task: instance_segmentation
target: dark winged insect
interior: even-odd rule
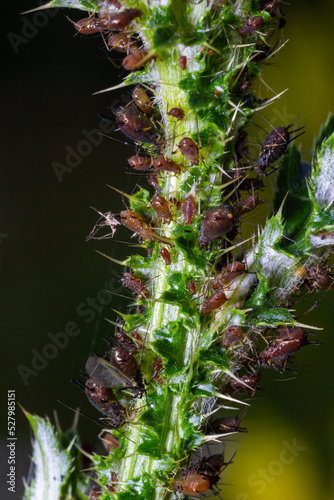
[[[142,16],[143,14],[140,9],[126,9],[122,11],[115,14],[109,14],[104,12],[103,14],[99,16],[99,21],[101,26],[103,30],[118,31],[123,31],[134,19]]]
[[[89,357],[86,363],[86,370],[89,376],[94,380],[98,380],[102,388],[117,390],[121,390],[128,389],[134,391],[135,397],[142,397],[145,390],[141,374],[138,372],[135,378],[129,376],[106,360],[98,356],[94,355],[94,356]]]
[[[160,251],[160,254],[161,256],[164,260],[166,265],[170,265],[171,263],[171,256],[169,251],[164,247],[162,247]]]
[[[219,308],[226,302],[227,298],[224,292],[219,291],[214,293],[208,298],[207,299],[206,298],[201,307],[201,313],[205,315],[207,315],[211,312]]]
[[[282,156],[286,151],[289,143],[296,138],[303,134],[304,132],[293,138],[290,137],[289,129],[293,126],[291,124],[287,127],[279,127],[275,128],[268,134],[263,143],[261,149],[259,156],[259,159],[256,165],[255,170],[259,176],[266,176],[265,169]],[[300,130],[305,127],[298,128],[293,132],[296,132]]]
[[[251,35],[257,30],[262,27],[263,23],[263,18],[260,16],[250,16],[247,20],[239,29],[239,35],[243,38],[247,37]]]
[[[84,388],[87,397],[91,404],[110,420],[109,424],[112,428],[116,429],[122,426],[125,422],[125,410],[118,401],[111,387],[107,387],[99,377],[98,374],[93,375],[88,378]]]
[[[135,105],[129,105],[131,106],[119,108],[116,113],[116,123],[125,135],[137,142],[157,145],[159,134],[152,121],[147,116],[137,109]],[[131,53],[128,57],[132,55]]]
[[[142,279],[129,272],[125,272],[123,275],[122,282],[123,286],[124,286],[130,290],[136,295],[140,298],[140,296],[146,299],[150,298],[149,297],[149,293],[146,287],[146,285]]]
[[[171,109],[168,112],[169,115],[177,119],[178,120],[183,120],[184,116],[184,111],[180,108],[175,107]]]
[[[178,145],[179,148],[182,154],[187,157],[187,158],[191,163],[193,165],[198,165],[199,161],[199,152],[198,147],[194,141],[190,138],[188,137],[181,139],[181,140]]]
[[[233,207],[228,205],[220,205],[209,210],[204,219],[202,220],[201,225],[199,240],[198,239],[200,248],[206,247],[208,243],[215,239],[219,238],[225,234],[232,230],[235,223],[235,212]]]

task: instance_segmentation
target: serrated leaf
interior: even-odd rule
[[[27,492],[27,498],[30,500],[58,500],[61,498],[62,488],[65,486],[69,476],[72,463],[69,451],[60,449],[58,440],[54,430],[50,422],[24,411],[25,414],[31,425],[35,438],[33,445],[33,461],[35,465],[35,473],[31,484]]]

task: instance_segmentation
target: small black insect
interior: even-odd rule
[[[285,153],[290,142],[304,133],[304,132],[292,138],[291,139],[289,130],[292,126],[291,124],[287,127],[279,127],[275,128],[268,134],[263,143],[261,149],[259,156],[259,159],[256,165],[255,170],[260,176],[266,176],[265,169],[278,159]],[[305,127],[301,127],[293,132],[297,132]]]

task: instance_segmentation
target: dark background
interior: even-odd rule
[[[110,308],[125,309],[127,301],[114,296],[103,311],[79,316],[78,306],[93,300],[112,278],[117,292],[120,268],[94,252],[96,248],[121,260],[131,252],[126,245],[114,241],[84,242],[97,218],[90,205],[102,211],[118,212],[122,204],[122,197],[105,186],[111,184],[130,193],[138,178],[123,173],[130,147],[106,138],[59,181],[52,167],[54,161],[65,164],[66,146],[77,149],[85,138],[83,131],[99,128],[99,114],[112,115],[108,107],[128,95],[126,90],[92,96],[93,92],[120,83],[124,75],[117,59],[107,60],[99,37],[74,37],[74,31],[66,15],[76,19],[84,16],[63,10],[56,13],[47,11],[38,20],[39,27],[31,27],[33,14],[20,16],[20,12],[35,7],[35,2],[6,0],[2,5],[2,75],[1,82],[2,110],[0,203],[1,207],[0,233],[2,332],[1,364],[2,377],[0,406],[3,438],[6,426],[7,390],[15,388],[17,400],[26,410],[44,416],[56,409],[63,428],[70,426],[74,413],[59,404],[59,400],[94,417],[96,413],[70,379],[79,377],[90,351],[104,351],[104,340],[111,328],[102,318],[116,319]],[[225,474],[224,500],[333,499],[334,489],[333,480],[334,418],[332,354],[333,288],[323,298],[317,310],[305,318],[305,322],[325,329],[315,337],[322,345],[304,348],[297,356],[295,366],[299,376],[292,374],[284,376],[291,381],[277,381],[280,377],[268,370],[260,384],[265,391],[259,392],[246,418],[247,435],[242,435],[238,445],[228,443],[227,454],[238,449],[234,464]],[[277,93],[289,87],[285,95],[263,114],[276,126],[296,122],[306,126],[306,134],[298,140],[306,160],[310,160],[312,141],[320,126],[334,106],[333,34],[334,7],[331,1],[311,2],[298,0],[281,7],[289,19],[282,36],[290,41],[265,71],[264,79]],[[76,322],[81,331],[36,375],[30,375],[25,385],[18,371],[19,364],[31,368],[32,348],[41,353],[50,340],[47,334],[63,332],[67,322]],[[2,455],[1,498],[20,498],[23,492],[22,477],[28,474],[30,448],[29,427],[25,418],[17,408],[17,494],[8,494],[4,479],[7,472],[6,451]],[[306,449],[281,471],[279,466],[272,465],[280,454],[284,440],[292,443],[293,439]],[[270,470],[264,492],[249,484],[249,477],[260,469]],[[78,430],[84,439],[95,440],[97,426],[81,417]],[[262,83],[260,87],[263,98],[273,96]]]

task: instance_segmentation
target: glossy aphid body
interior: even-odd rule
[[[224,292],[219,291],[214,293],[208,298],[207,299],[206,298],[201,307],[201,312],[203,315],[207,315],[214,311],[218,309],[226,302],[227,298]]]
[[[243,337],[243,332],[240,326],[236,325],[233,325],[229,327],[224,331],[222,342],[221,343],[222,347],[226,349],[230,347],[237,342],[241,341]]]
[[[107,39],[107,44],[109,48],[119,52],[128,54],[133,52],[138,49],[136,41],[131,38],[131,36],[126,33],[112,33]]]
[[[190,161],[191,165],[198,165],[199,161],[199,151],[198,147],[194,141],[191,138],[187,137],[182,139],[181,140],[178,145],[179,148],[182,154]]]
[[[134,105],[119,108],[116,113],[116,123],[124,134],[135,141],[141,143],[145,143],[157,145],[159,134],[152,121]]]
[[[102,442],[104,447],[108,453],[111,453],[112,451],[120,446],[120,443],[118,438],[109,432],[104,432],[102,431],[99,436]],[[103,433],[104,435],[101,434]]]
[[[145,171],[146,171],[152,168],[152,162],[151,158],[135,155],[134,155],[127,160],[130,166],[136,170]]]
[[[215,207],[208,211],[208,212],[202,221],[201,226],[199,240],[199,244],[200,248],[206,247],[208,243],[215,239],[219,238],[233,229],[235,222],[235,212],[233,207],[229,205],[220,205]]]
[[[256,208],[259,202],[259,197],[257,194],[253,194],[239,200],[235,206],[235,210],[237,215],[240,216],[253,210]]]
[[[181,70],[185,70],[187,67],[187,57],[185,56],[181,56],[179,60],[180,65],[181,69]]]
[[[101,31],[101,28],[99,24],[99,20],[97,18],[93,17],[87,17],[89,18],[84,18],[79,20],[75,22],[71,21],[78,32],[82,34],[93,34]]]
[[[247,20],[239,29],[239,35],[243,38],[249,37],[252,34],[263,26],[263,18],[260,16],[250,16]]]
[[[167,223],[171,222],[171,214],[168,202],[165,198],[159,195],[155,195],[151,200],[151,204],[158,217],[163,221]]]
[[[181,119],[182,121],[185,115],[184,112],[181,108],[173,107],[168,112],[169,115],[175,118],[180,121]]]
[[[139,235],[143,240],[148,239],[152,241],[155,237],[153,230],[148,226],[142,217],[138,214],[131,210],[125,210],[120,213],[121,223],[126,227]]]
[[[121,345],[114,344],[108,351],[109,358],[109,362],[114,366],[120,369],[124,373],[130,377],[134,378],[138,371],[138,364],[136,359],[134,355],[125,347]]]
[[[225,268],[219,273],[213,281],[211,286],[216,290],[220,290],[228,287],[231,282],[246,272],[246,264],[242,262],[238,261],[234,261],[233,263],[227,264]]]
[[[142,87],[138,85],[134,89],[132,93],[132,97],[133,101],[136,105],[145,115],[149,117],[152,115],[153,111],[153,104],[147,93]]]
[[[265,169],[281,157],[286,152],[288,145],[291,141],[289,129],[293,126],[291,124],[287,127],[279,127],[275,128],[268,134],[263,143],[261,149],[259,156],[259,159],[256,165],[255,170],[259,176],[266,176]],[[295,132],[302,129],[303,127],[299,129],[295,130]],[[297,137],[296,135],[294,139]]]
[[[118,31],[122,31],[127,28],[130,23],[135,19],[141,17],[143,14],[140,9],[126,9],[118,13],[113,14],[109,14],[105,12],[99,15],[99,20],[102,30]]]
[[[191,225],[194,217],[197,211],[197,205],[193,194],[191,193],[182,201],[181,206],[181,210],[183,214],[185,224],[190,225]]]
[[[160,251],[160,254],[164,261],[166,265],[170,265],[171,263],[171,256],[169,251],[164,247],[162,247]]]
[[[145,389],[142,376],[138,369],[135,377],[128,375],[105,359],[96,355],[89,357],[86,363],[86,371],[91,378],[99,380],[101,387],[113,390],[121,390],[128,389],[133,391],[136,397],[142,397]]]
[[[261,353],[260,357],[263,364],[279,368],[283,367],[288,356],[298,351],[304,346],[308,344],[307,339],[308,335],[306,331],[298,327],[287,327],[283,326],[278,328],[280,335],[273,340],[265,350]]]
[[[122,282],[123,286],[124,286],[130,290],[136,295],[139,297],[143,297],[144,299],[148,299],[149,297],[149,291],[147,290],[145,282],[140,278],[129,272],[125,272],[123,275]]]

